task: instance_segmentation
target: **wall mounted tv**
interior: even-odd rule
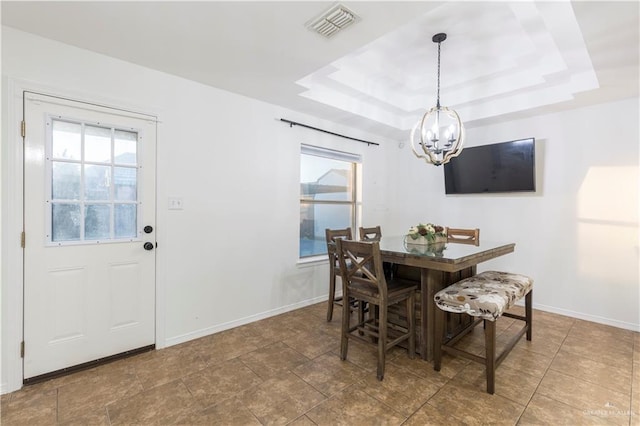
[[[506,192],[535,192],[535,138],[528,138],[519,140],[466,148],[456,157],[444,165],[445,187],[446,194],[501,193]]]

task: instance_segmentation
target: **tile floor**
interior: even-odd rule
[[[326,303],[321,303],[169,348],[142,354],[68,376],[29,386],[1,397],[1,425],[83,425],[210,424],[233,425],[285,424],[300,425],[412,425],[445,424],[566,425],[599,424],[640,425],[640,334],[558,315],[534,310],[534,334],[532,343],[522,339],[498,369],[495,395],[486,395],[483,367],[462,359],[445,355],[441,372],[435,372],[430,363],[418,359],[410,360],[402,349],[395,349],[389,354],[384,382],[375,379],[375,347],[357,342],[350,343],[348,361],[341,361],[338,356],[340,317],[339,308],[331,324],[325,321]],[[499,342],[505,343],[521,323],[503,316],[498,323]],[[459,342],[471,351],[483,351],[482,326]]]

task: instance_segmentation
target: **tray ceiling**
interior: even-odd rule
[[[358,16],[355,22],[328,38],[315,33],[305,25],[336,4],[325,2],[1,2],[4,25],[278,105],[396,140],[407,140],[410,127],[429,108],[435,104],[437,47],[430,39],[434,33],[447,32],[448,38],[442,45],[441,104],[456,109],[468,127],[636,96],[639,92],[639,6],[638,2],[479,2],[342,2]]]

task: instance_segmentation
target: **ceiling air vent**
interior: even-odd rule
[[[320,16],[310,21],[306,25],[306,27],[325,37],[329,38],[341,30],[345,28],[360,18],[346,7],[339,4],[332,7]]]

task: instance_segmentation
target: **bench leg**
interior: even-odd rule
[[[485,359],[486,369],[487,393],[494,394],[495,390],[495,380],[496,358],[495,350],[496,350],[496,327],[495,321],[484,320],[485,330]]]
[[[525,315],[527,327],[526,338],[528,341],[532,341],[532,289],[525,295]]]
[[[437,307],[435,310],[434,334],[433,345],[434,345],[433,349],[434,371],[440,371],[441,367],[442,349],[442,343],[444,331],[445,312]]]

